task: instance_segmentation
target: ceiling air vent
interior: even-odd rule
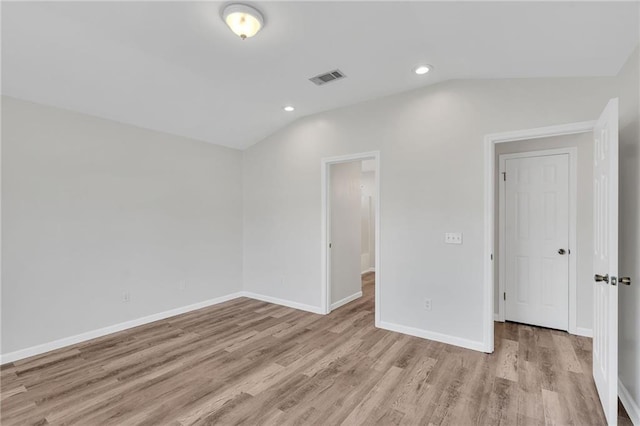
[[[336,70],[321,74],[309,79],[312,82],[319,86],[336,80],[341,79],[346,77],[344,73],[337,69]]]

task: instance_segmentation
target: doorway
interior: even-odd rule
[[[378,151],[337,157],[325,158],[321,160],[322,206],[322,259],[322,278],[321,287],[323,312],[328,313],[361,297],[363,292],[372,291],[374,296],[376,326],[379,322],[380,304],[380,221],[379,214],[380,198],[379,194],[380,164]]]
[[[494,208],[494,305],[496,321],[512,321],[562,330],[577,335],[591,337],[593,328],[593,287],[591,254],[593,250],[593,162],[594,142],[591,132],[573,133],[502,142],[495,147],[494,189],[496,194]],[[522,178],[543,181],[538,193],[531,193],[533,183],[519,182],[519,174],[527,174]],[[528,210],[528,217],[516,218],[516,209],[527,206],[538,211]],[[533,303],[528,313],[520,315],[525,306],[529,302]],[[546,183],[549,179],[558,180],[555,188]],[[547,247],[529,247],[534,241]],[[521,294],[529,284],[534,287],[525,294]],[[512,190],[510,205],[506,189]],[[516,246],[515,237],[520,237],[520,246]],[[552,209],[560,209],[551,217]],[[534,254],[522,250],[537,250]],[[553,238],[550,233],[561,233]],[[516,235],[527,231],[528,235]]]
[[[610,425],[616,423],[618,400],[617,388],[618,380],[618,282],[630,284],[630,277],[618,277],[618,142],[619,100],[615,98],[609,101],[596,121],[584,122],[534,129],[485,135],[485,245],[484,304],[484,351],[490,353],[494,352],[494,298],[495,254],[496,180],[496,146],[503,143],[585,133],[590,133],[593,139],[593,159],[591,163],[592,177],[590,182],[593,200],[591,207],[593,224],[591,231],[593,246],[589,255],[592,266],[592,285],[593,302],[591,311],[593,328],[592,374],[604,413]]]
[[[550,138],[574,135],[591,135],[596,123],[592,121],[518,131],[487,135],[485,139],[485,249],[484,302],[484,351],[491,354],[494,350],[494,321],[504,321],[504,308],[500,308],[504,301],[503,288],[498,286],[500,274],[500,267],[499,226],[498,222],[500,183],[498,152],[499,148],[508,144],[519,146],[525,141],[539,141]],[[555,149],[557,145],[552,145],[545,148],[539,147],[533,150]],[[588,255],[583,256],[586,260]]]

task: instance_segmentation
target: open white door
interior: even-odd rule
[[[597,122],[594,131],[594,253],[593,259],[594,273],[593,373],[595,382],[605,415],[609,425],[617,425],[618,335],[618,288],[617,284],[618,268],[618,98],[609,101]]]

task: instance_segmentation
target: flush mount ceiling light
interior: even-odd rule
[[[293,106],[289,105],[286,106],[282,109],[287,112],[291,112],[295,110],[295,108]]]
[[[242,4],[231,4],[224,8],[222,15],[224,21],[234,33],[244,40],[256,35],[264,25],[264,20],[262,14],[257,10],[250,6]]]
[[[419,75],[423,75],[429,72],[432,68],[432,66],[430,65],[419,65],[421,66],[417,66],[414,70],[415,73]]]

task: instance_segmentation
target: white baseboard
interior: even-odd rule
[[[500,318],[500,314],[498,313],[494,313],[494,321],[497,322],[505,322]]]
[[[593,334],[592,329],[580,327],[577,327],[575,331],[575,335],[587,337],[593,338]]]
[[[296,302],[258,294],[251,292],[244,291],[240,293],[242,296],[266,302],[280,305],[292,308],[314,313],[319,314],[323,314],[321,308],[317,306],[308,305]]]
[[[485,347],[483,342],[474,341],[457,337],[429,331],[407,326],[397,324],[384,321],[380,321],[379,328],[397,332],[413,336],[436,341],[457,346],[482,352],[485,352]]]
[[[369,268],[361,272],[361,275],[367,273],[371,272],[375,272],[375,268],[374,267],[370,267],[372,268]]]
[[[331,305],[331,310],[337,309],[338,308],[348,303],[361,297],[362,297],[363,293],[364,292],[360,291],[351,295],[346,297],[332,304]]]
[[[240,297],[246,297],[310,312],[318,314],[322,314],[321,309],[317,307],[249,292],[242,291],[216,298],[177,308],[117,324],[56,340],[5,354],[0,354],[0,365],[12,362],[58,349],[135,327],[171,317],[206,307],[218,304]]]
[[[34,346],[5,354],[0,355],[0,365],[37,355],[57,349],[86,341],[124,330],[153,322],[224,302],[243,296],[242,292],[238,292],[208,300],[162,312],[117,324],[67,337],[50,342]]]
[[[620,379],[618,379],[618,392],[619,398],[628,414],[634,426],[640,426],[640,407],[636,401],[634,401],[629,392],[624,385]]]
[[[0,355],[0,365],[40,354],[131,328],[221,303],[240,297],[245,297],[276,304],[317,314],[323,314],[320,307],[300,303],[245,291],[241,291],[205,301],[132,320],[121,323],[42,344],[5,354]],[[483,343],[420,329],[387,322],[379,321],[379,328],[454,345],[478,351],[484,351]],[[345,303],[361,296],[361,291],[334,304]]]

